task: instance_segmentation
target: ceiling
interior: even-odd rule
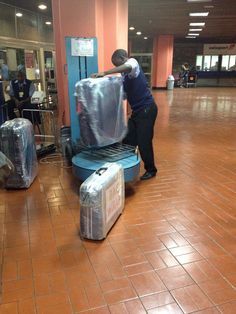
[[[236,41],[236,0],[213,0],[209,2],[188,3],[187,0],[129,0],[129,26],[134,26],[135,30],[129,32],[130,37],[138,37],[136,31],[141,31],[143,35],[139,37],[147,36],[152,37],[159,34],[174,34],[176,39],[185,39],[189,29],[189,22],[204,22],[206,23],[197,41],[204,41],[210,39],[210,41],[232,40]],[[208,17],[190,17],[189,12],[209,12]],[[215,6],[212,8],[205,8],[205,6]]]
[[[152,37],[161,34],[173,34],[177,40],[186,40],[185,37],[187,35],[189,28],[189,22],[199,22],[203,21],[207,23],[198,37],[193,41],[218,41],[216,42],[225,41],[236,41],[236,0],[214,0],[207,2],[189,3],[185,0],[129,0],[129,26],[135,26],[135,31],[129,31],[129,37],[143,39],[143,36]],[[46,15],[51,16],[51,0],[0,0],[2,2]],[[201,18],[199,17],[189,17],[189,12],[203,12],[205,11],[209,11],[209,16]],[[45,3],[48,8],[44,11],[38,9],[38,4]],[[136,31],[141,31],[142,35],[140,36],[136,35]],[[203,6],[215,6],[208,9]]]

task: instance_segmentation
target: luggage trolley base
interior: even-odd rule
[[[93,173],[100,168],[107,162],[117,162],[123,167],[124,171],[125,181],[126,183],[134,181],[138,177],[140,169],[140,159],[139,155],[135,153],[135,148],[127,145],[119,144],[115,144],[101,149],[84,151],[74,156],[72,160],[73,170],[74,175],[80,180],[84,181]]]

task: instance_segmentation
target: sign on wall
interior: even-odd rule
[[[203,53],[205,55],[235,55],[236,53],[236,44],[204,44]]]
[[[25,52],[25,67],[28,68],[34,68],[34,53],[29,52]]]
[[[94,46],[93,39],[89,38],[72,38],[71,41],[71,55],[73,56],[90,57],[94,56]]]

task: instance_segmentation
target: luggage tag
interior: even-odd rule
[[[22,92],[21,90],[19,93],[19,98],[23,98],[24,94],[23,90]]]

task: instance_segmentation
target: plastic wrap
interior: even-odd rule
[[[106,163],[103,167],[98,170],[87,179],[80,187],[80,232],[82,237],[94,240],[103,240],[123,210],[124,206],[124,199],[125,195],[124,188],[124,172],[122,166],[116,163]]]
[[[107,146],[114,143],[122,141],[127,132],[127,128],[123,103],[123,85],[121,77],[103,77],[105,78],[89,79],[80,80],[76,85],[76,93],[78,106],[81,143],[87,147],[100,147]]]
[[[10,160],[13,164],[15,168],[14,172],[8,179],[6,183],[6,188],[11,188],[15,189],[28,188],[36,177],[38,170],[38,165],[37,160],[35,143],[34,136],[33,127],[30,121],[26,119],[18,118],[13,120],[5,122],[0,128],[0,149]]]
[[[14,167],[10,160],[0,151],[0,187],[4,187],[7,179],[14,171]]]

